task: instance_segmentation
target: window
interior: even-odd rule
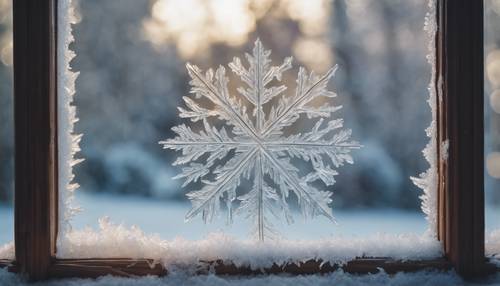
[[[441,0],[430,4],[438,6],[438,30],[436,45],[437,120],[438,141],[435,146],[441,160],[436,163],[439,185],[436,199],[438,237],[444,244],[445,257],[435,260],[408,261],[404,262],[390,259],[364,258],[353,260],[345,266],[345,270],[356,272],[376,271],[377,267],[382,267],[391,272],[429,267],[444,268],[452,265],[463,275],[476,275],[484,270],[484,217],[482,213],[484,204],[483,189],[483,125],[482,98],[471,96],[482,90],[482,26],[482,2],[452,1]],[[63,25],[55,18],[57,1],[29,4],[17,1],[14,5],[15,79],[16,109],[16,258],[20,271],[29,273],[35,278],[72,275],[93,276],[109,273],[131,274],[161,273],[165,270],[157,266],[151,270],[146,259],[102,259],[98,260],[54,259],[58,229],[58,172],[57,166],[66,163],[57,160],[62,149],[70,146],[61,144],[61,135],[57,131],[56,103],[60,102],[56,95],[57,81],[64,78],[55,73],[62,62],[56,63],[56,29],[61,34]],[[269,272],[283,271],[295,273],[307,273],[332,270],[334,265],[321,265],[319,261],[310,261],[303,264],[293,264],[268,269]],[[218,273],[249,273],[249,269],[237,267],[223,262],[214,262]],[[32,179],[27,183],[20,178],[20,173]],[[27,37],[24,33],[32,31],[39,36]],[[25,124],[38,128],[24,129]],[[33,62],[41,63],[35,66],[29,64]],[[470,21],[462,21],[465,15]],[[456,67],[467,67],[463,71]],[[27,113],[26,105],[32,109]],[[39,204],[35,208],[30,204]]]
[[[233,225],[227,226],[225,209],[212,223],[204,224],[199,215],[186,224],[183,218],[190,209],[185,193],[200,187],[193,184],[181,189],[180,182],[169,179],[180,169],[171,166],[177,154],[163,150],[157,142],[173,136],[169,130],[178,124],[177,106],[186,107],[181,98],[189,93],[185,60],[204,68],[226,65],[228,78],[235,85],[240,83],[227,66],[232,57],[251,51],[258,36],[265,49],[272,49],[273,66],[289,55],[294,55],[293,68],[283,74],[283,84],[288,85],[287,96],[293,94],[299,64],[322,75],[337,62],[341,66],[329,86],[339,94],[333,102],[344,106],[333,118],[345,117],[345,127],[354,129],[353,139],[362,142],[363,148],[352,152],[356,164],[343,166],[333,188],[333,213],[338,225],[321,216],[304,222],[297,208],[289,207],[296,221],[290,225],[268,215],[276,231],[284,237],[282,250],[265,261],[285,255],[286,249],[294,248],[296,253],[291,259],[301,260],[303,256],[310,256],[311,245],[322,245],[322,252],[314,254],[317,259],[348,260],[358,257],[377,257],[433,259],[441,256],[441,244],[425,230],[430,228],[420,207],[419,190],[409,178],[428,167],[421,151],[429,141],[424,130],[431,120],[426,87],[431,79],[430,67],[426,59],[428,34],[423,28],[427,6],[418,0],[395,5],[389,1],[371,1],[355,5],[348,1],[319,1],[307,6],[313,11],[294,20],[297,2],[279,2],[284,7],[267,7],[260,17],[255,11],[242,11],[244,2],[226,10],[254,19],[250,26],[235,34],[209,36],[200,43],[179,45],[186,34],[202,37],[214,29],[225,31],[222,27],[193,26],[199,20],[191,11],[196,6],[207,15],[224,7],[207,7],[198,1],[177,19],[164,16],[172,9],[181,9],[184,1],[134,1],[129,3],[92,1],[79,2],[78,21],[73,27],[74,42],[71,46],[77,55],[69,65],[80,74],[76,82],[74,103],[79,120],[75,125],[75,134],[83,134],[77,158],[86,159],[74,169],[75,180],[81,187],[74,192],[74,203],[84,210],[71,217],[69,232],[64,224],[59,228],[57,258],[147,257],[158,260],[168,268],[177,261],[189,260],[194,265],[199,260],[232,259],[235,264],[240,256],[236,251],[224,251],[220,244],[232,243],[241,253],[255,246],[246,242],[254,221],[233,215]],[[169,27],[180,25],[186,30],[157,42],[170,33]],[[318,61],[307,51],[313,47],[323,60]],[[59,196],[66,197],[66,183],[60,183]],[[65,181],[67,167],[60,164],[61,181]],[[302,119],[304,133],[312,126],[310,121]],[[60,149],[60,162],[66,162],[66,150]],[[320,31],[308,31],[308,26],[320,25]],[[267,241],[272,231],[265,229],[262,236]],[[185,50],[195,45],[200,49],[192,53]],[[200,251],[181,251],[182,246]],[[234,98],[238,93],[230,86],[230,92]],[[68,132],[60,128],[59,139]],[[151,233],[159,234],[159,239],[152,239]],[[263,260],[265,253],[253,254]],[[243,39],[233,45],[234,37]],[[193,128],[203,128],[202,124],[194,124]],[[238,190],[238,197],[244,192],[244,187]],[[59,113],[61,125],[65,115]],[[163,5],[173,6],[164,11]],[[238,209],[236,201],[231,207]],[[116,13],[123,10],[135,12]]]
[[[179,236],[188,239],[201,239],[211,232],[223,229],[225,233],[245,239],[253,222],[235,216],[233,225],[226,227],[224,216],[205,225],[198,216],[188,223],[182,222],[190,207],[185,193],[199,186],[191,184],[181,189],[181,180],[170,180],[181,168],[171,165],[177,154],[162,149],[158,142],[172,136],[171,128],[181,122],[177,115],[177,106],[185,108],[182,97],[189,94],[189,78],[185,65],[186,60],[204,69],[225,65],[231,83],[230,94],[238,94],[234,87],[241,83],[226,64],[234,57],[252,51],[254,41],[258,37],[265,49],[272,50],[271,58],[275,65],[291,54],[294,58],[292,69],[282,73],[287,95],[293,94],[299,65],[322,75],[336,63],[340,66],[328,86],[339,94],[332,102],[343,106],[333,117],[345,119],[345,127],[353,130],[353,139],[361,142],[364,147],[351,153],[355,163],[339,168],[339,175],[333,187],[333,207],[338,226],[321,217],[305,221],[296,215],[294,224],[275,222],[280,234],[289,239],[317,239],[344,236],[372,237],[378,232],[394,235],[411,232],[421,235],[429,226],[420,208],[420,189],[409,179],[429,167],[421,152],[428,141],[424,131],[431,120],[427,89],[431,74],[425,55],[428,51],[427,34],[423,29],[427,6],[418,0],[394,5],[390,2],[369,1],[364,4],[353,4],[349,1],[320,1],[307,5],[311,11],[302,15],[296,15],[300,2],[268,1],[276,4],[247,10],[246,2],[226,7],[227,11],[249,19],[243,30],[215,36],[213,30],[226,31],[218,21],[229,21],[221,17],[212,25],[194,25],[201,21],[212,22],[210,16],[224,7],[179,1],[137,1],[127,4],[112,2],[81,1],[78,10],[79,22],[74,25],[75,42],[71,46],[77,56],[71,61],[71,67],[80,73],[76,82],[74,103],[79,120],[75,125],[75,133],[83,135],[78,156],[86,159],[74,168],[75,180],[81,186],[75,193],[75,204],[85,209],[72,218],[73,231],[88,225],[98,228],[98,217],[109,216],[111,222],[137,225],[147,233],[160,233],[162,239],[172,239]],[[185,15],[174,18],[165,16],[171,9],[183,11],[183,5],[191,5],[201,10],[202,17],[188,9]],[[310,123],[302,118],[294,128],[306,131]],[[186,35],[192,34],[196,43],[184,44]],[[169,220],[150,220],[150,217],[169,217]],[[105,255],[103,251],[91,246],[96,254]],[[134,12],[116,13],[121,9]],[[308,52],[313,48],[319,55]],[[170,31],[179,25],[179,31]]]

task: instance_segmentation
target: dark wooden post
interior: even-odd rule
[[[14,84],[15,152],[15,247],[18,270],[36,280],[46,278],[55,250],[55,242],[57,230],[57,153],[56,84],[56,0],[39,0],[35,1],[17,0],[13,2],[14,42]]]
[[[484,164],[483,143],[484,139],[483,114],[483,0],[439,0],[438,66],[439,74],[442,84],[441,90],[444,109],[442,115],[447,127],[445,131],[449,141],[448,158],[445,173],[445,218],[444,237],[445,253],[460,274],[466,277],[479,275],[485,270],[484,243]]]

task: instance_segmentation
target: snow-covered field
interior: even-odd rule
[[[74,218],[72,225],[76,230],[86,226],[97,228],[99,217],[108,216],[114,223],[123,223],[127,225],[138,225],[145,233],[157,233],[164,239],[172,239],[179,236],[189,239],[201,239],[211,232],[220,231],[242,239],[247,236],[249,228],[249,222],[244,220],[236,220],[234,224],[230,226],[226,225],[223,217],[211,224],[205,225],[199,218],[189,222],[184,222],[184,216],[190,207],[189,203],[172,203],[133,196],[129,197],[125,196],[90,194],[78,191],[76,201],[84,210]],[[291,239],[315,239],[333,236],[355,236],[360,237],[377,233],[385,233],[392,234],[409,233],[422,234],[426,229],[427,225],[423,213],[389,209],[355,209],[351,210],[333,210],[338,224],[333,224],[326,219],[319,217],[313,220],[305,221],[299,218],[291,225],[275,223],[282,235]],[[13,240],[13,209],[4,205],[0,205],[0,218],[2,222],[0,229],[0,245]],[[500,220],[494,218],[500,217],[500,208],[487,208],[486,215],[486,232],[500,228]]]
[[[230,226],[226,225],[224,218],[217,219],[214,223],[206,225],[199,218],[189,222],[184,222],[184,216],[190,207],[189,203],[172,203],[139,197],[95,194],[82,192],[77,192],[76,202],[84,209],[73,219],[72,224],[75,229],[81,229],[86,226],[97,229],[99,218],[108,216],[113,223],[122,223],[127,226],[138,225],[146,234],[158,233],[162,239],[172,239],[176,237],[182,237],[193,240],[205,238],[210,232],[223,232],[237,238],[243,238],[247,237],[250,225],[248,221],[238,219]],[[355,209],[351,210],[333,210],[338,224],[334,224],[321,217],[306,222],[299,218],[291,225],[275,222],[281,235],[289,239],[318,239],[332,237],[362,237],[378,233],[395,234],[407,233],[422,234],[428,226],[424,216],[421,212],[414,212],[392,209]],[[13,240],[13,209],[4,205],[0,205],[0,218],[2,222],[0,230],[0,245]],[[500,217],[500,208],[487,208],[486,217],[486,224],[487,232],[496,229],[500,229],[500,221],[494,218]]]
[[[4,204],[0,204],[0,246],[8,242],[13,241],[14,235],[14,212],[13,208]]]
[[[157,233],[164,239],[172,239],[176,237],[181,237],[192,240],[201,239],[211,232],[222,232],[238,238],[243,238],[247,237],[250,225],[248,221],[238,219],[231,225],[227,225],[224,218],[217,219],[213,224],[204,224],[199,218],[189,222],[184,222],[184,216],[190,207],[189,203],[174,203],[133,196],[123,196],[96,194],[81,192],[77,192],[76,202],[84,209],[73,219],[72,224],[75,229],[80,229],[86,226],[97,228],[99,218],[108,216],[113,223],[122,223],[127,226],[137,225],[146,233]],[[291,225],[276,222],[276,226],[284,237],[291,239],[318,239],[332,237],[362,237],[378,233],[395,234],[407,233],[422,234],[428,226],[424,216],[421,212],[415,212],[392,209],[354,209],[350,210],[333,210],[338,223],[334,224],[328,220],[321,217],[306,222],[299,218]],[[0,218],[2,222],[0,230],[0,245],[13,240],[13,209],[5,205],[0,205]],[[500,217],[500,208],[487,208],[486,215],[486,226],[487,232],[500,228],[500,221],[494,218]]]
[[[76,202],[84,209],[72,220],[72,226],[76,229],[80,229],[86,226],[97,228],[99,218],[108,216],[112,222],[139,226],[145,233],[156,233],[165,239],[172,239],[176,237],[183,237],[189,239],[201,239],[211,232],[223,231],[223,232],[239,238],[245,238],[248,234],[250,222],[238,219],[230,226],[226,225],[225,218],[217,219],[214,223],[205,225],[199,218],[189,222],[184,222],[184,216],[190,207],[189,203],[172,203],[133,196],[124,196],[93,194],[77,192]],[[377,233],[386,233],[390,234],[409,233],[422,234],[426,229],[427,223],[423,214],[419,212],[410,212],[398,210],[382,209],[357,209],[346,211],[333,211],[338,223],[334,224],[325,218],[319,217],[313,220],[304,221],[299,218],[291,225],[276,222],[276,226],[284,237],[291,239],[315,239],[336,236],[355,236],[360,237]],[[13,210],[5,206],[0,206],[0,217],[2,221],[0,236],[0,244],[13,240]]]
[[[157,201],[145,198],[107,195],[93,195],[80,192],[76,192],[76,202],[83,208],[83,212],[75,216],[72,225],[76,228],[87,226],[97,227],[98,219],[105,216],[109,217],[111,221],[128,225],[138,225],[145,233],[158,233],[163,239],[172,239],[176,237],[183,237],[189,239],[201,239],[211,232],[223,232],[239,238],[246,238],[251,227],[251,222],[235,217],[233,225],[227,225],[225,217],[220,217],[210,224],[204,224],[200,217],[188,222],[184,221],[184,216],[191,207],[189,203],[171,203],[163,201]],[[364,236],[376,233],[387,233],[391,234],[408,233],[414,233],[421,234],[426,230],[427,224],[423,213],[383,209],[364,209],[366,210],[334,211],[334,215],[337,220],[337,225],[323,217],[318,217],[312,220],[305,221],[298,216],[294,224],[290,225],[277,221],[273,222],[281,234],[288,239],[316,239],[334,236]]]

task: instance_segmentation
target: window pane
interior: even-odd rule
[[[13,167],[14,142],[13,121],[13,72],[12,67],[13,63],[12,52],[12,4],[11,0],[0,0],[0,166],[1,164],[0,173],[0,259],[7,258],[13,258],[13,240],[14,236],[13,203],[13,190],[14,186]]]
[[[232,226],[227,226],[224,214],[206,226],[199,217],[184,223],[184,217],[191,207],[185,193],[201,186],[196,184],[181,188],[181,181],[171,180],[181,169],[172,165],[179,153],[162,149],[158,141],[173,137],[172,127],[190,121],[179,119],[177,107],[185,107],[182,97],[189,94],[189,78],[185,66],[186,61],[195,64],[204,70],[222,65],[227,66],[234,56],[242,57],[245,52],[251,52],[255,40],[259,37],[266,49],[271,49],[273,65],[277,65],[287,56],[294,56],[294,66],[283,78],[289,94],[293,94],[299,65],[322,74],[335,64],[340,66],[328,88],[338,93],[335,103],[344,107],[334,116],[344,119],[344,125],[353,130],[352,137],[363,144],[363,148],[352,152],[355,164],[339,168],[334,186],[325,188],[333,193],[333,212],[338,225],[321,216],[304,222],[294,207],[295,223],[291,225],[278,221],[274,222],[280,234],[287,239],[311,239],[349,237],[373,237],[378,233],[395,235],[411,232],[419,238],[429,227],[421,210],[419,196],[423,193],[409,179],[428,169],[428,165],[421,153],[428,141],[424,131],[431,121],[431,113],[427,104],[430,67],[426,60],[427,36],[423,29],[427,5],[418,0],[406,1],[230,1],[168,0],[146,1],[108,1],[86,0],[79,2],[78,23],[74,25],[75,42],[71,46],[77,55],[71,63],[72,69],[81,72],[76,82],[75,104],[80,121],[76,125],[76,133],[83,133],[80,156],[86,160],[75,168],[76,180],[81,186],[76,192],[76,203],[84,209],[70,222],[77,231],[87,225],[98,229],[98,218],[108,215],[111,222],[137,225],[147,233],[159,233],[162,239],[181,237],[188,239],[202,239],[212,232],[222,231],[238,238],[247,238],[252,223],[237,216]],[[236,96],[238,79],[231,74],[230,93]],[[306,133],[313,125],[303,124]],[[101,220],[101,226],[109,225],[107,220]]]

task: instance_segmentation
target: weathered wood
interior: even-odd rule
[[[9,267],[7,266],[13,265],[14,261],[7,259],[0,259],[0,268]]]
[[[0,268],[7,268],[9,272],[14,272],[14,273],[18,272],[18,268],[15,261],[7,259],[0,259]]]
[[[152,275],[162,276],[167,273],[166,269],[160,264],[156,263],[152,260],[148,259],[58,259],[53,261],[49,271],[49,275],[54,278],[73,277],[89,277],[94,278],[105,275],[111,275],[129,277]]]
[[[284,273],[288,274],[297,275],[315,274],[319,273],[323,274],[333,272],[341,268],[345,272],[356,274],[363,274],[376,273],[382,270],[390,274],[401,272],[412,272],[426,269],[447,270],[451,269],[451,265],[447,260],[442,259],[415,261],[408,261],[396,260],[389,258],[359,258],[348,262],[344,265],[324,263],[320,260],[311,260],[300,263],[291,263],[283,265],[274,264],[271,268],[258,269],[256,270],[249,267],[238,267],[233,264],[220,261],[209,263],[205,269],[200,270],[201,274],[207,273],[210,269],[214,270],[217,275],[244,275],[267,274],[280,274]]]
[[[395,260],[388,258],[360,258],[351,261],[344,265],[324,263],[320,260],[311,260],[301,263],[290,263],[283,265],[274,264],[271,268],[253,269],[247,266],[237,266],[230,262],[217,261],[213,262],[201,262],[196,266],[197,274],[201,275],[210,273],[214,273],[218,275],[246,275],[269,274],[285,274],[300,275],[332,272],[341,268],[344,272],[359,274],[378,273],[381,269],[391,274],[399,272],[411,272],[425,269],[448,270],[453,266],[444,258],[440,259],[416,261],[407,261]],[[162,276],[167,274],[167,269],[163,268],[160,264],[154,264],[152,260],[142,259],[58,259],[53,262],[49,272],[51,277],[96,277],[104,275],[112,275],[128,277],[151,275],[155,275]]]
[[[484,139],[483,112],[483,0],[441,0],[439,8],[439,58],[438,62],[442,84],[443,116],[444,124],[440,127],[449,140],[448,161],[444,166],[446,176],[445,180],[444,207],[441,215],[444,219],[444,232],[442,236],[445,247],[445,253],[459,273],[466,277],[470,277],[482,274],[486,268],[484,254],[484,164],[483,143]]]
[[[13,1],[14,43],[14,107],[15,129],[15,248],[17,264],[20,272],[29,274],[32,279],[46,278],[55,250],[55,235],[57,231],[57,144],[56,93],[56,0],[24,1]]]

